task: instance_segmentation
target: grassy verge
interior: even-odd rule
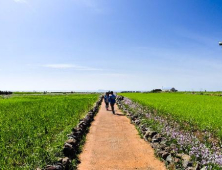
[[[2,169],[34,169],[37,167],[43,167],[47,164],[53,163],[56,159],[62,155],[61,151],[61,147],[67,138],[67,134],[69,133],[71,128],[76,126],[80,119],[84,117],[87,111],[91,109],[93,105],[98,99],[98,95],[94,94],[90,94],[84,95],[76,94],[74,95],[56,95],[18,96],[0,100],[0,158],[1,156],[0,163]]]
[[[157,94],[151,93],[147,94],[135,93],[124,93],[120,94],[131,99],[134,101],[139,103],[149,108],[149,110],[155,110],[160,115],[172,117],[173,119],[182,124],[186,124],[191,127],[195,128],[194,130],[208,131],[221,140],[222,138],[222,129],[221,125],[222,119],[221,115],[222,111],[221,102],[222,104],[222,98],[217,96],[197,95],[186,94],[176,93],[161,93]]]
[[[199,139],[194,132],[195,131],[190,131],[181,127],[181,124],[176,122],[164,115],[160,115],[154,110],[149,110],[145,105],[145,107],[126,98],[120,104],[121,108],[125,111],[132,121],[137,127],[141,136],[145,135],[142,137],[152,143],[151,145],[155,148],[157,155],[164,159],[166,164],[169,169],[182,168],[186,169],[188,165],[187,163],[189,162],[189,168],[202,168],[219,170],[222,166],[221,145],[217,146],[214,142],[208,143]],[[181,155],[183,155],[187,153],[186,158],[190,158],[188,162],[182,159]],[[150,137],[153,132],[158,133],[154,136]]]

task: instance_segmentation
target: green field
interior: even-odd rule
[[[147,106],[151,109],[157,110],[160,115],[169,115],[178,122],[184,123],[185,122],[192,126],[196,126],[198,129],[203,130],[211,131],[216,136],[222,139],[222,97],[214,96],[202,95],[198,95],[178,93],[145,93],[147,94],[139,93],[122,93],[120,94],[131,99],[143,105]]]
[[[179,93],[189,94],[200,95],[204,95],[217,96],[221,96],[222,94],[222,92],[220,91],[211,91],[207,92],[203,91],[196,91],[190,92],[192,91],[188,91],[186,92],[176,92]]]
[[[43,92],[13,92],[13,94],[25,94],[23,95],[28,94],[43,94]]]
[[[0,98],[0,169],[33,169],[44,166],[55,161],[56,157],[61,156],[62,147],[67,137],[66,135],[71,132],[71,128],[76,126],[80,119],[84,117],[87,111],[91,109],[98,98],[98,94],[75,94],[71,95],[22,95],[20,96],[16,95],[9,98]]]

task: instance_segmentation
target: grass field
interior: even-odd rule
[[[192,91],[188,91],[186,92],[176,92],[179,93],[189,94],[200,95],[204,95],[217,96],[221,96],[222,94],[222,92],[220,91],[211,91],[207,92],[201,91],[196,91],[190,92]]]
[[[43,94],[43,92],[13,92],[13,94],[21,94],[19,95],[26,94]]]
[[[38,167],[42,167],[49,163],[51,163],[61,155],[62,146],[67,138],[67,134],[71,132],[71,128],[76,126],[79,121],[93,105],[98,100],[98,94],[75,94],[73,95],[25,95],[20,96],[16,95],[9,98],[0,98],[0,169],[34,169]]]
[[[147,106],[151,109],[157,110],[159,114],[165,115],[169,115],[178,122],[186,122],[192,126],[197,126],[201,130],[207,130],[213,132],[215,136],[216,136],[222,139],[222,128],[221,124],[222,120],[222,97],[214,96],[202,95],[198,95],[178,93],[149,93],[145,94],[141,93],[122,93],[120,94],[142,104]]]

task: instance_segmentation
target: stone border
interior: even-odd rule
[[[176,169],[181,170],[206,170],[206,166],[201,168],[199,164],[191,161],[191,156],[181,153],[179,154],[174,151],[179,147],[172,143],[168,145],[168,142],[164,135],[153,130],[152,131],[152,127],[147,127],[141,123],[144,118],[142,115],[133,113],[123,103],[124,97],[122,96],[118,96],[117,99],[117,104],[120,109],[125,113],[126,113],[126,116],[130,118],[131,122],[135,125],[141,134],[141,135],[145,141],[150,143],[156,154],[165,164],[168,169],[172,170]]]
[[[98,101],[95,104],[93,108],[93,109],[90,110],[84,118],[80,120],[79,124],[74,128],[72,130],[71,134],[68,135],[68,139],[64,144],[63,150],[62,151],[64,155],[64,158],[60,158],[54,165],[48,165],[43,169],[46,170],[70,170],[74,168],[75,167],[71,167],[71,163],[73,159],[75,159],[77,155],[81,145],[80,145],[83,138],[86,134],[87,133],[92,121],[93,121],[95,116],[98,112],[103,99],[103,96],[100,96]],[[38,170],[42,170],[39,168],[35,169]]]

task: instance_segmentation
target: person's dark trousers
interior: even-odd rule
[[[107,111],[109,107],[109,102],[105,102],[106,106]]]
[[[114,107],[115,103],[110,103],[113,114],[115,114],[115,112]]]

